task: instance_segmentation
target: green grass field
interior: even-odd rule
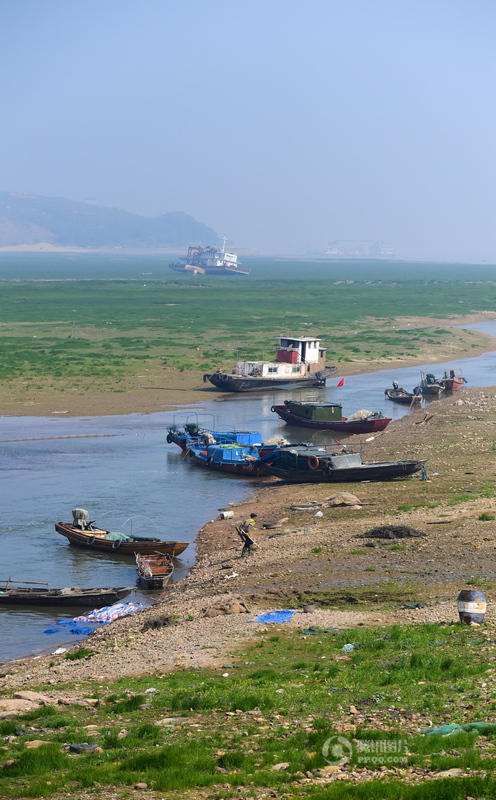
[[[478,796],[484,779],[488,797],[494,796],[496,732],[490,728],[477,732],[461,732],[449,737],[424,735],[420,730],[448,722],[484,721],[496,707],[492,663],[493,646],[485,630],[455,625],[426,625],[340,631],[313,629],[287,633],[283,627],[258,636],[255,642],[218,670],[180,670],[174,673],[120,681],[109,687],[88,683],[78,691],[99,699],[100,707],[90,710],[77,706],[43,707],[17,719],[0,722],[0,731],[8,745],[0,754],[0,764],[14,760],[0,771],[1,797],[46,797],[91,788],[96,798],[107,787],[131,787],[142,780],[157,791],[178,793],[197,787],[212,787],[214,798],[233,796],[241,786],[246,797],[255,795],[258,787],[272,787],[287,797],[426,798]],[[325,742],[340,734],[349,742],[348,761],[341,767],[348,779],[328,787],[311,785],[331,760]],[[412,768],[432,774],[450,769],[468,770],[471,776],[427,781],[416,787]],[[69,755],[66,745],[88,741],[101,746],[101,753]],[[350,773],[358,768],[375,771],[366,783],[354,784]],[[51,743],[32,751],[25,747],[27,740],[40,738]],[[350,642],[355,649],[347,656],[342,648]],[[156,692],[144,694],[152,686]]]
[[[256,262],[252,276],[246,279],[221,278],[183,279],[161,267],[161,278],[151,277],[96,278],[94,262],[88,279],[32,279],[29,269],[19,270],[19,278],[0,281],[0,379],[46,377],[61,378],[83,376],[116,379],[141,371],[150,361],[180,370],[206,370],[230,366],[235,358],[268,358],[274,355],[275,337],[282,333],[319,334],[327,347],[330,361],[345,363],[358,358],[372,361],[382,358],[414,358],[418,352],[453,344],[458,334],[437,325],[397,329],[396,318],[416,316],[445,318],[496,308],[496,275],[490,267],[480,268],[486,280],[464,280],[460,268],[451,267],[451,278],[444,267],[431,268],[431,280],[421,276],[427,265],[397,268],[398,276],[391,265],[356,265],[324,265],[311,262]],[[481,342],[476,332],[465,333],[468,348]],[[105,265],[98,259],[100,273],[105,274]],[[141,268],[151,267],[146,260],[138,263]],[[0,275],[5,274],[0,261]]]

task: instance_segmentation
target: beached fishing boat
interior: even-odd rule
[[[385,394],[388,399],[394,402],[401,404],[412,406],[421,404],[422,398],[421,394],[410,393],[395,382],[393,382],[393,388],[389,388],[385,390]]]
[[[257,432],[241,431],[221,431],[204,428],[196,423],[186,423],[181,430],[174,424],[169,427],[166,439],[167,443],[173,443],[177,445],[184,451],[193,445],[230,444],[238,443],[243,445],[258,446],[262,444],[261,434]]]
[[[445,390],[445,387],[436,379],[434,374],[430,373],[422,374],[419,386],[415,387],[414,391],[415,395],[419,390],[423,396],[435,396],[439,397]]]
[[[70,544],[101,551],[131,555],[138,553],[149,554],[156,552],[165,553],[172,556],[180,555],[188,546],[188,542],[165,541],[155,537],[142,537],[111,531],[97,527],[89,520],[88,513],[85,509],[76,508],[72,510],[73,518],[73,523],[55,522],[55,530],[67,538]]]
[[[259,453],[257,447],[235,444],[227,444],[223,445],[193,445],[185,451],[192,464],[231,475],[240,475],[254,477],[267,474],[265,468],[260,464]]]
[[[324,482],[385,481],[408,476],[421,471],[426,459],[379,462],[363,462],[360,453],[344,452],[335,453],[329,448],[310,445],[279,449],[261,458],[261,462],[271,474],[293,483]]]
[[[385,417],[379,412],[373,412],[362,410],[347,417],[343,417],[341,404],[334,403],[321,403],[301,402],[286,400],[283,405],[275,405],[271,407],[271,411],[276,413],[288,424],[308,427],[318,430],[330,430],[350,434],[369,433],[384,430],[392,419]]]
[[[467,382],[467,381],[459,371],[458,375],[454,369],[450,369],[449,372],[445,371],[443,377],[437,381],[443,387],[445,391],[452,391],[463,387]]]
[[[326,349],[321,347],[319,340],[309,337],[292,337],[284,336],[280,338],[276,361],[237,361],[232,373],[225,373],[220,370],[214,373],[206,373],[203,377],[204,381],[209,381],[217,388],[227,392],[243,392],[269,389],[274,390],[281,387],[314,386],[324,386],[326,378],[336,373],[336,366],[326,366]]]
[[[112,604],[125,597],[133,591],[133,587],[91,588],[70,587],[64,588],[52,588],[47,584],[30,585],[35,582],[12,581],[10,578],[4,581],[0,581],[0,604],[6,605],[53,606],[61,607],[90,606]]]
[[[138,585],[142,588],[151,590],[165,588],[172,578],[174,571],[174,565],[172,559],[167,555],[158,552],[147,555],[143,554],[136,554],[137,574]]]

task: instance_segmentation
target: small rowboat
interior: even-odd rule
[[[392,389],[386,389],[385,392],[386,397],[392,401],[397,403],[411,406],[420,404],[422,399],[421,394],[415,394],[407,392],[404,388]]]
[[[461,373],[457,374],[454,369],[450,369],[449,374],[445,371],[443,377],[437,382],[443,387],[445,391],[452,391],[460,388],[464,386],[467,382]]]
[[[180,555],[188,546],[189,542],[164,541],[154,537],[140,537],[111,531],[97,527],[94,523],[89,521],[88,512],[84,509],[77,508],[73,509],[73,523],[59,522],[55,523],[55,530],[67,538],[70,544],[118,554],[133,555],[137,553],[150,554],[159,552],[174,556]]]
[[[0,582],[0,604],[11,605],[20,605],[59,606],[72,607],[81,606],[86,607],[110,605],[122,599],[133,591],[133,587],[91,588],[84,589],[79,587],[61,588],[50,588],[47,583],[34,586],[17,584],[28,584],[29,582],[20,581],[13,583],[9,580]]]
[[[164,588],[168,584],[172,577],[174,572],[174,566],[171,558],[165,554],[157,553],[153,553],[149,555],[136,554],[138,584],[145,589],[157,589]]]

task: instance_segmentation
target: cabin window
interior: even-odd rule
[[[278,369],[277,367],[269,367],[268,370],[269,373],[277,373]]]
[[[293,366],[292,371],[294,373],[299,373],[300,369],[298,366]]]

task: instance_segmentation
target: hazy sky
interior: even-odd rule
[[[182,209],[229,237],[237,246],[289,253],[323,249],[334,239],[381,239],[391,242],[402,257],[496,261],[496,2],[492,0],[94,0],[0,0],[1,190],[89,199],[148,215]]]

